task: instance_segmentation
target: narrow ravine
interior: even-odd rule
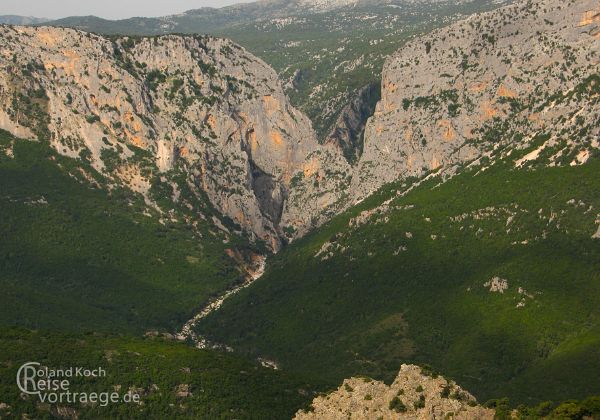
[[[219,349],[229,351],[234,351],[228,346],[211,342],[199,334],[195,332],[195,328],[198,322],[212,313],[219,309],[226,300],[240,291],[246,288],[263,275],[266,267],[266,256],[256,256],[257,261],[255,265],[247,270],[247,277],[245,282],[228,290],[216,299],[212,301],[207,305],[198,313],[184,324],[181,330],[177,333],[176,338],[183,341],[189,340],[193,342],[194,346],[201,349]]]

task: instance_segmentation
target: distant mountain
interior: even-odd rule
[[[0,24],[21,25],[32,25],[41,24],[49,21],[49,19],[32,17],[25,16],[11,15],[0,15]]]
[[[221,32],[228,27],[258,21],[266,21],[270,19],[285,18],[310,14],[318,14],[336,11],[351,12],[351,11],[383,8],[390,14],[409,14],[419,10],[433,12],[437,9],[450,8],[459,11],[465,7],[476,7],[486,4],[504,4],[507,0],[460,0],[456,1],[446,0],[424,0],[420,1],[408,0],[265,0],[249,3],[242,3],[219,8],[207,7],[189,10],[182,13],[155,18],[139,17],[117,20],[109,20],[91,16],[72,16],[50,21],[47,23],[54,26],[66,26],[88,31],[109,34],[132,34],[147,35],[171,33],[204,33]]]

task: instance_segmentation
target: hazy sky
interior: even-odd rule
[[[251,0],[0,0],[0,15],[19,15],[50,18],[56,18],[77,15],[94,15],[110,19],[125,18],[135,16],[160,16],[179,13],[188,10],[206,6],[219,7],[236,3],[247,2]]]

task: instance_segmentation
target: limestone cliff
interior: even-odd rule
[[[364,151],[352,183],[351,194],[360,199],[384,184],[400,177],[419,176],[429,171],[456,171],[462,163],[485,157],[492,158],[506,156],[512,149],[535,145],[539,146],[538,154],[545,159],[544,164],[581,164],[598,148],[600,111],[598,101],[600,50],[600,8],[596,0],[521,0],[512,5],[478,15],[409,42],[385,62],[382,78],[382,98],[366,127]],[[542,136],[547,136],[544,142],[537,144]]]
[[[282,218],[293,220],[296,226],[291,232],[304,230],[304,201],[287,202],[292,181],[295,174],[321,170],[320,155],[331,148],[318,145],[309,120],[290,105],[273,70],[239,46],[225,39],[196,36],[169,36],[142,38],[106,38],[70,29],[43,27],[39,28],[0,26],[0,127],[18,136],[48,140],[62,154],[89,160],[96,169],[146,196],[156,178],[168,179],[171,174],[181,173],[197,194],[206,194],[213,206],[251,235],[266,241],[272,249],[278,249],[283,240]],[[310,191],[328,188],[324,182],[321,187],[311,187]]]

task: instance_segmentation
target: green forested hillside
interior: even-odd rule
[[[0,132],[0,321],[0,418],[212,418],[286,419],[313,397],[313,387],[299,380],[238,357],[213,351],[199,350],[185,344],[159,338],[138,338],[149,329],[176,331],[211,297],[243,279],[236,262],[226,255],[225,248],[245,249],[244,239],[231,236],[227,244],[209,223],[200,221],[190,228],[172,218],[181,215],[175,211],[167,218],[161,210],[144,202],[142,197],[111,183],[82,160],[61,157],[45,143],[21,140]],[[94,404],[43,404],[34,396],[21,396],[15,380],[18,367],[31,360],[53,368],[75,366],[106,369],[108,376],[95,379],[72,379],[70,391],[134,393],[140,395],[142,403]],[[161,188],[157,183],[154,197],[160,203]],[[40,329],[32,332],[21,327]]]
[[[3,132],[0,136],[0,239],[0,324],[64,330],[89,330],[142,332],[152,328],[176,330],[213,294],[217,294],[240,280],[237,263],[226,255],[225,248],[244,244],[224,244],[220,236],[211,234],[208,224],[199,223],[197,231],[160,213],[157,209],[145,204],[142,197],[118,186],[109,186],[103,177],[81,159],[72,159],[60,156],[44,143],[18,140]]]
[[[401,197],[395,192],[408,190],[410,182],[388,186],[347,213],[338,216],[320,230],[291,245],[269,262],[267,273],[250,288],[237,295],[199,325],[201,333],[241,351],[275,360],[283,369],[308,373],[334,383],[352,375],[361,374],[390,380],[402,363],[427,364],[458,382],[481,400],[508,396],[514,404],[585,397],[600,392],[600,239],[594,239],[600,205],[600,161],[592,159],[582,166],[552,168],[534,164],[529,170],[516,170],[513,161],[534,149],[536,145],[511,155],[511,159],[473,167],[445,183],[433,176]]]
[[[285,374],[233,356],[216,352],[195,349],[183,344],[156,338],[143,339],[93,333],[74,335],[1,328],[0,333],[0,390],[0,418],[78,418],[82,419],[117,418],[161,419],[190,418],[221,419],[289,419],[297,409],[305,405],[313,396],[311,385]],[[21,396],[15,382],[17,371],[21,364],[34,361],[51,369],[82,367],[90,369],[103,368],[107,375],[94,378],[68,378],[71,392],[117,392],[122,397],[130,391],[140,396],[141,403],[82,404],[41,404],[36,396]]]

